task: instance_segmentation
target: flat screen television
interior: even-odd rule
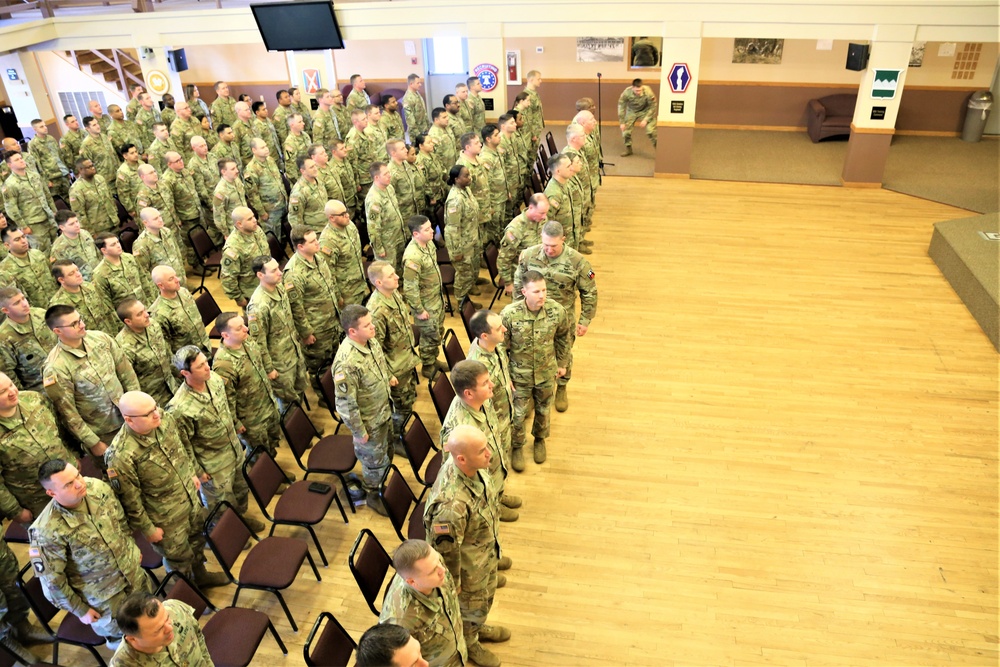
[[[335,17],[332,3],[329,0],[252,4],[251,9],[267,51],[293,51],[339,49],[344,48],[343,39]]]

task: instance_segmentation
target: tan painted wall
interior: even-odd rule
[[[421,48],[421,40],[413,39],[417,61],[416,65],[411,64],[411,57],[405,54],[403,38],[390,40],[345,41],[345,49],[333,51],[334,61],[339,83],[344,84],[349,83],[350,75],[361,74],[367,80],[405,80],[406,76],[413,72],[423,74],[425,68]]]
[[[183,84],[222,80],[234,82],[288,82],[288,72],[284,54],[280,52],[268,52],[261,42],[255,44],[233,45],[227,44],[207,46],[196,46],[184,47],[189,69],[179,75]]]
[[[619,62],[576,62],[576,37],[550,37],[548,38],[505,38],[504,43],[505,49],[519,49],[521,53],[522,67],[522,75],[535,68],[542,73],[543,79],[593,79],[596,83],[596,73],[600,71],[605,80],[631,80],[636,77],[659,78],[658,72],[640,72],[629,70],[625,61]],[[543,54],[535,53],[538,46],[543,47]],[[626,39],[625,50],[629,45]]]

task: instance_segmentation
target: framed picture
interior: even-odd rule
[[[628,38],[628,61],[630,70],[657,70],[661,68],[663,38],[659,37],[640,36]]]
[[[505,55],[506,84],[510,85],[517,85],[521,84],[521,59],[519,50],[506,50]]]
[[[732,62],[736,64],[781,64],[783,52],[783,39],[735,38],[734,43]]]

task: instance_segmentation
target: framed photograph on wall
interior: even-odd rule
[[[630,70],[658,70],[661,66],[663,37],[638,36],[628,38],[628,61]]]
[[[505,57],[506,83],[509,85],[519,85],[521,82],[521,59],[519,50],[506,50]]]

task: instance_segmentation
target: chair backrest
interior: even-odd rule
[[[202,320],[204,327],[215,321],[222,312],[216,301],[210,291],[206,290],[200,293],[195,298],[195,302]]]
[[[435,377],[430,389],[432,400],[440,420],[443,421],[452,402],[456,395],[450,380],[444,373],[438,373]]]
[[[321,393],[327,404],[329,412],[335,421],[339,423],[343,423],[341,417],[336,411],[336,397],[335,384],[333,378],[332,366],[329,366],[320,378],[319,382]]]
[[[470,324],[472,316],[476,313],[476,306],[468,299],[464,299],[460,308],[461,317],[468,337],[470,341],[473,339]]]
[[[195,252],[196,258],[202,263],[217,248],[211,238],[203,226],[199,225],[194,225],[188,232],[189,239]]]
[[[179,571],[175,570],[170,572],[157,589],[155,594],[165,600],[169,599],[178,600],[192,607],[195,618],[200,619],[208,610],[217,611],[217,609],[191,580]]]
[[[491,240],[484,249],[484,257],[489,274],[492,282],[496,285],[502,284],[502,279],[498,279],[499,274],[498,265],[498,261],[499,249]]]
[[[276,236],[272,232],[268,231],[266,234],[266,238],[271,256],[279,262],[279,263],[286,258],[285,250],[284,246]]]
[[[422,540],[426,539],[426,532],[423,519],[426,501],[422,499],[414,508],[410,515],[407,525],[407,539],[418,539]]]
[[[357,644],[344,628],[330,612],[321,612],[317,618],[303,648],[304,663],[310,667],[323,667],[335,665],[348,665],[353,652],[357,649]]]
[[[408,516],[411,507],[417,504],[417,499],[395,464],[391,465],[383,481],[380,493],[390,521],[401,541],[406,539],[403,533],[403,528]]]
[[[207,536],[207,540],[214,554],[228,574],[232,578],[231,570],[242,552],[244,546],[249,539],[254,536],[253,532],[245,523],[231,504],[226,501],[221,501],[212,512],[206,521],[206,530],[214,524]]]
[[[318,436],[317,430],[306,413],[298,402],[291,402],[282,420],[282,428],[290,448],[301,466],[303,462],[302,458],[306,453],[312,443],[313,439]]]
[[[135,230],[125,229],[120,232],[119,235],[120,244],[124,252],[131,254],[135,242],[139,234]]]
[[[34,613],[44,628],[50,635],[54,634],[48,622],[60,612],[45,596],[42,587],[41,581],[33,575],[31,561],[20,569],[16,583],[17,587],[27,600]]]
[[[349,567],[371,611],[378,617],[380,611],[375,605],[385,579],[392,567],[392,559],[371,530],[366,528],[361,530],[349,554]]]
[[[458,362],[465,360],[466,354],[463,350],[460,342],[453,329],[448,328],[442,340],[442,346],[444,351],[445,357],[450,369],[453,369]]]
[[[550,154],[554,155],[559,152],[555,141],[552,133],[547,131],[545,138]]]
[[[287,477],[269,453],[262,447],[256,447],[250,458],[243,463],[243,474],[251,491],[261,507],[262,512],[266,513],[266,508],[276,493],[281,484],[287,482]]]
[[[419,473],[419,471],[430,452],[438,450],[436,446],[418,413],[413,412],[411,421],[403,437],[404,447],[415,473]]]
[[[540,144],[538,154],[539,152],[538,158],[543,161],[547,163],[551,155],[549,151],[546,148],[545,144]]]
[[[541,180],[537,172],[533,170],[531,173],[531,177],[532,187],[535,193],[542,192],[545,190],[541,182]]]

